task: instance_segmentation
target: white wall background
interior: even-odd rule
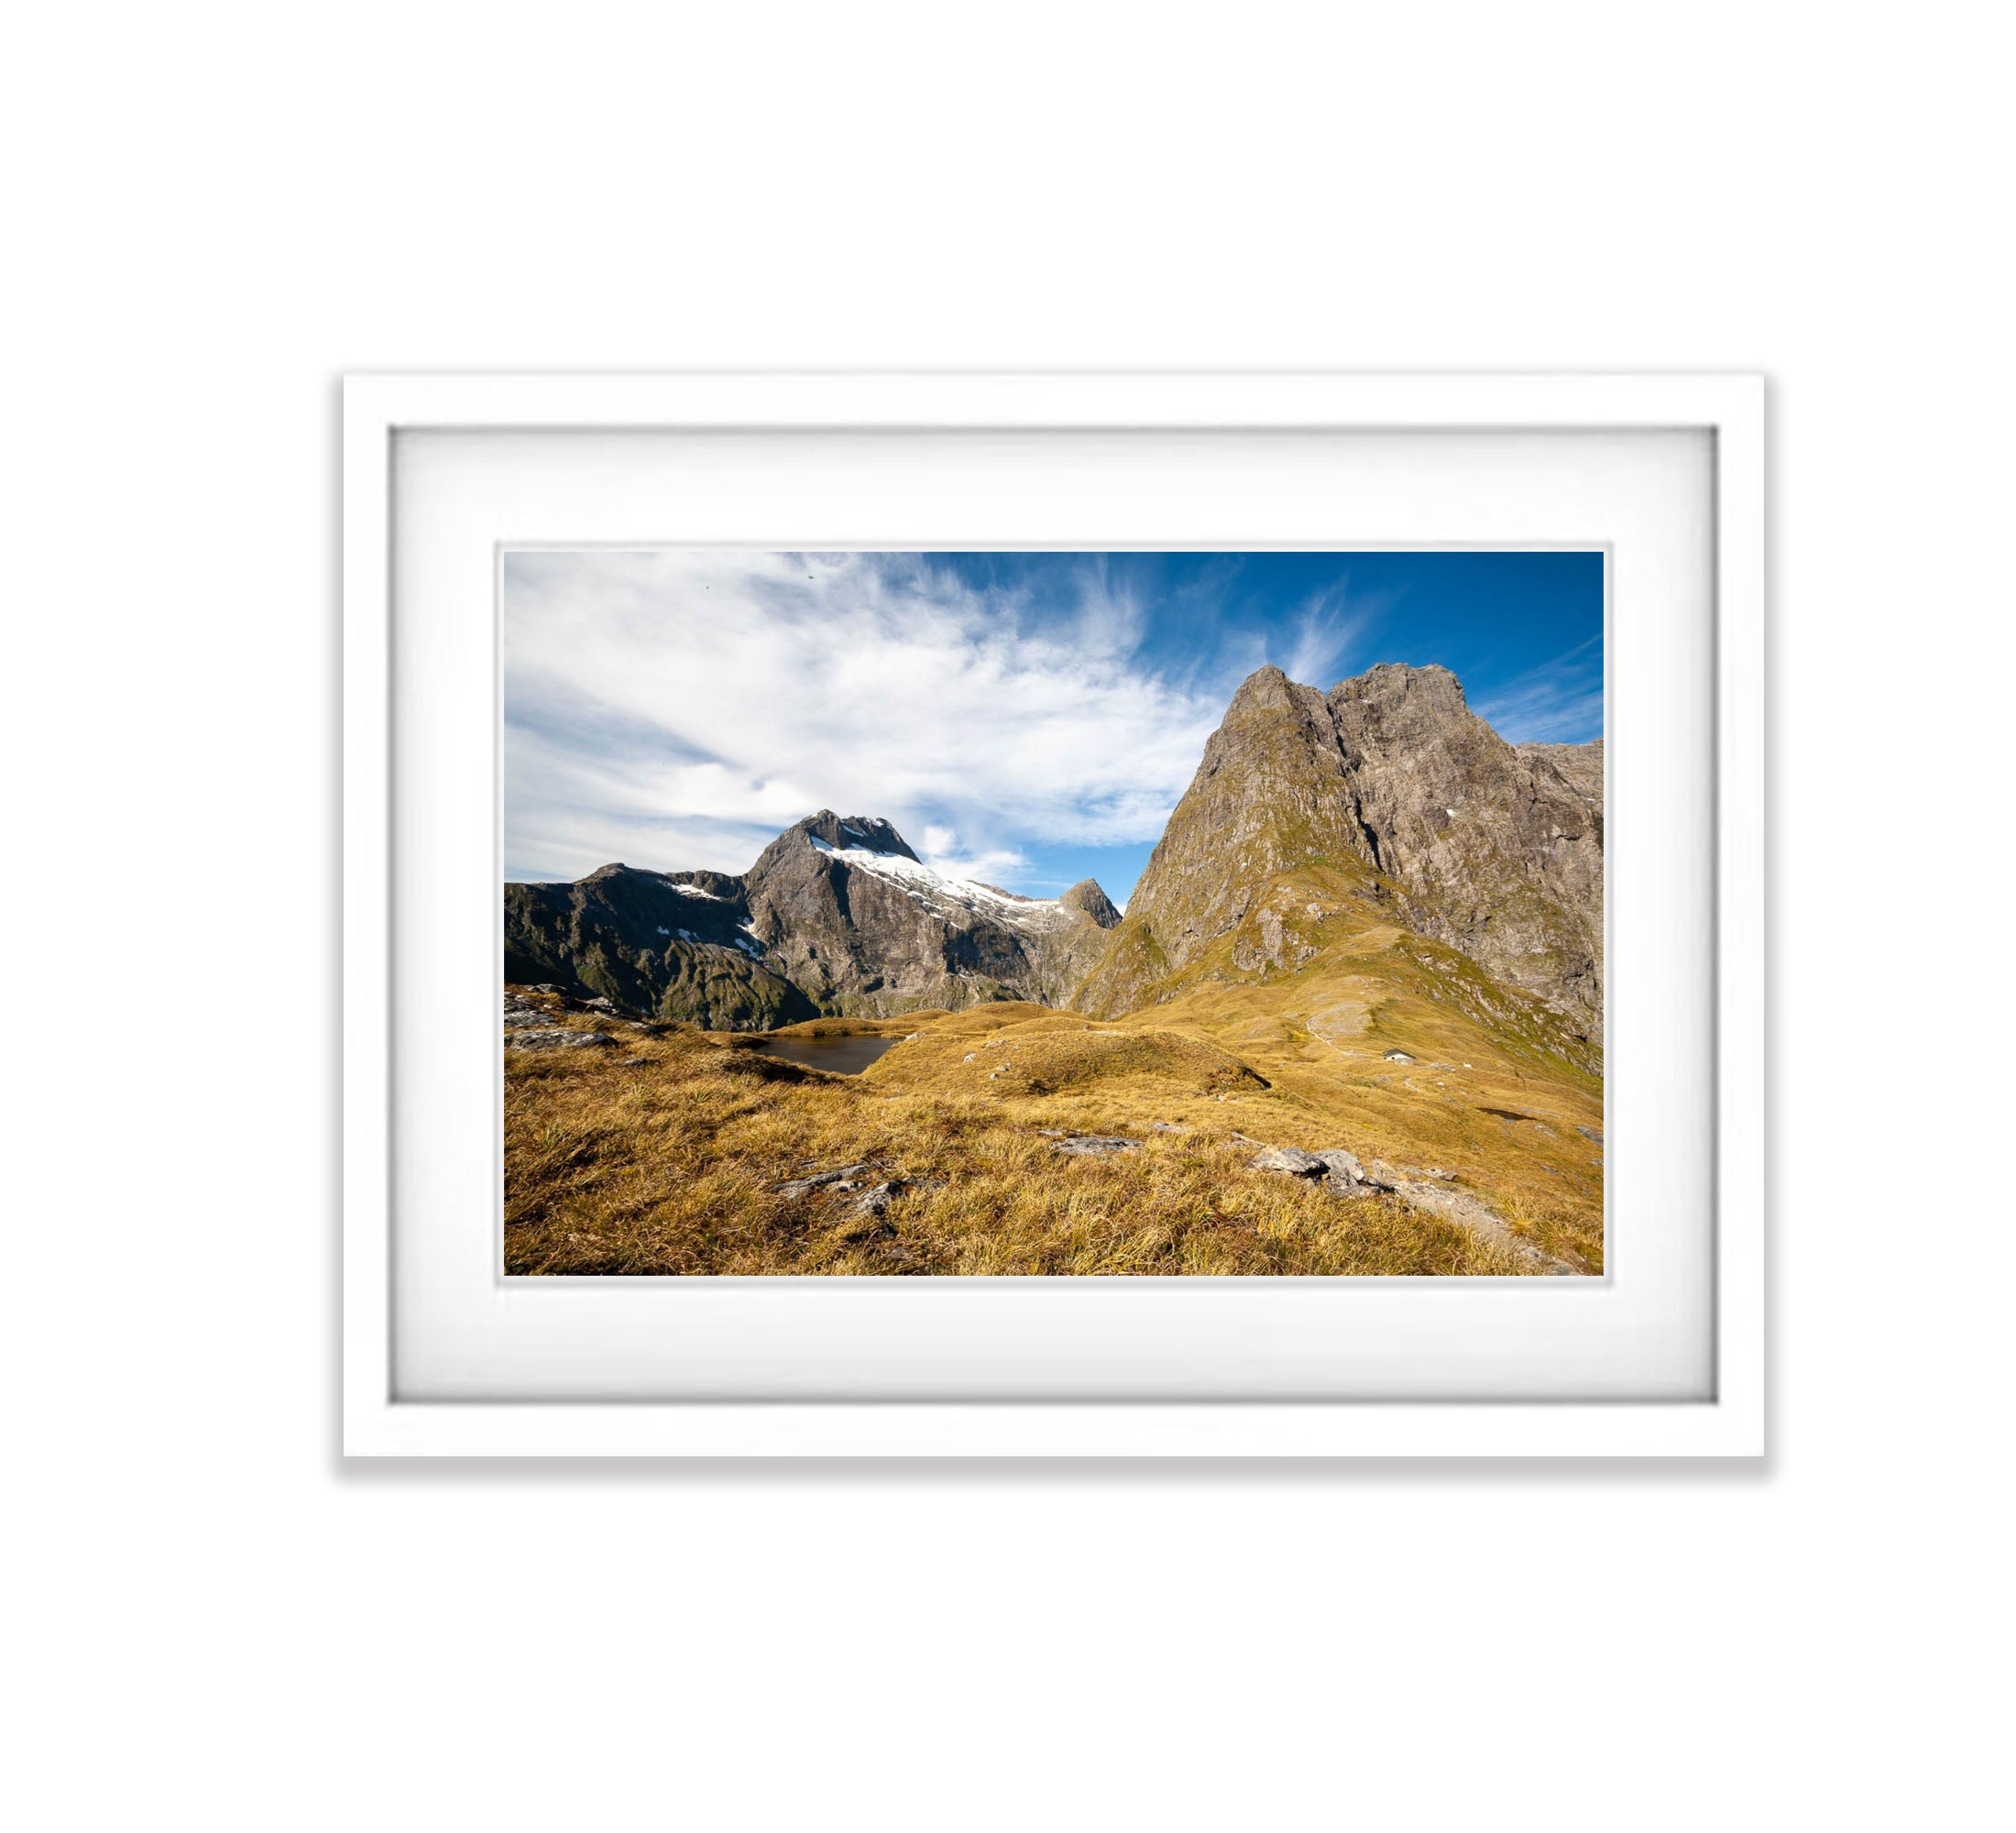
[[[2009,123],[1991,8],[1927,3],[1893,16],[1787,6],[1317,8],[425,6],[37,8],[10,23],[5,85],[7,779],[7,1364],[14,1818],[23,1827],[1778,1826],[1980,1825],[2005,1715],[2009,1019],[1996,873],[2009,836]],[[345,368],[741,367],[1764,368],[1773,379],[1776,565],[1776,1451],[1766,1468],[342,1469],[334,1456],[334,378]]]

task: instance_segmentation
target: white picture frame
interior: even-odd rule
[[[345,388],[345,1448],[347,1455],[1399,1456],[1759,1456],[1765,1439],[1764,987],[1764,392],[1759,379],[1741,376],[921,376],[358,377]],[[975,1391],[951,1375],[942,1395],[911,1388],[869,1396],[713,1385],[679,1398],[609,1377],[559,1398],[532,1377],[466,1391],[439,1382],[401,1389],[398,1315],[419,1303],[418,1276],[393,1253],[397,1152],[428,1151],[425,1134],[395,1129],[394,834],[407,786],[395,774],[395,700],[425,687],[413,650],[395,644],[395,449],[411,435],[761,436],[778,449],[835,436],[977,435],[1013,443],[1123,436],[1176,462],[1199,440],[1279,442],[1283,435],[1414,437],[1430,489],[1434,451],[1481,439],[1681,434],[1706,443],[1707,604],[1700,622],[1713,702],[1704,755],[1654,765],[1710,785],[1704,857],[1681,864],[1712,903],[1712,1023],[1700,1065],[1713,1138],[1694,1143],[1705,1197],[1693,1219],[1711,1251],[1703,1376],[1682,1397],[1513,1384],[1514,1399],[1382,1392],[1366,1399],[1200,1394],[1181,1382],[1098,1398]],[[773,544],[896,545],[915,540],[894,510],[853,530],[767,527]],[[740,1301],[735,1341],[761,1355],[765,1298]],[[583,532],[563,518],[531,526],[521,497],[510,533],[564,542]],[[883,1282],[765,1280],[665,1283],[771,1288]],[[1320,1282],[1323,1285],[1552,1285],[1560,1282]],[[720,530],[720,545],[750,541],[752,526]],[[1307,1281],[1196,1282],[1198,1287],[1308,1285]],[[915,1286],[1117,1283],[919,1281]],[[1089,544],[1082,529],[1059,531],[1057,546]]]

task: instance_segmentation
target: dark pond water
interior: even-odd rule
[[[762,1053],[833,1073],[857,1074],[865,1069],[901,1039],[893,1037],[854,1036],[810,1037],[791,1037],[761,1036],[757,1047]]]

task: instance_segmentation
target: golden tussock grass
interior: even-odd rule
[[[1601,1149],[1576,1128],[1601,1128],[1601,1082],[1513,1035],[1497,1040],[1453,1000],[1426,998],[1453,972],[1412,937],[1341,954],[1275,984],[1210,984],[1114,1023],[1019,1003],[876,1019],[822,1019],[789,1028],[796,1036],[885,1035],[903,1039],[860,1076],[830,1076],[761,1055],[753,1041],[675,1027],[625,1028],[616,1048],[506,1053],[506,1269],[516,1274],[1503,1275],[1532,1270],[1503,1246],[1394,1196],[1345,1197],[1249,1169],[1255,1143],[1349,1148],[1399,1173],[1440,1170],[1546,1251],[1594,1273],[1603,1266]],[[899,1185],[880,1216],[860,1213],[860,1192],[780,1192],[779,1184],[849,1164],[864,1166],[859,1183]],[[1135,1149],[1099,1158],[1058,1153],[1044,1129],[1131,1137]],[[1386,1063],[1387,1048],[1407,1048],[1415,1063]]]

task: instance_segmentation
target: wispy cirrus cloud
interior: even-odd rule
[[[1291,679],[1328,688],[1345,672],[1357,643],[1373,620],[1374,608],[1349,600],[1343,583],[1309,598],[1284,635],[1291,639],[1292,645],[1279,664]]]
[[[1581,743],[1605,735],[1604,663],[1600,632],[1550,659],[1499,683],[1473,708],[1509,742],[1546,741]]]

